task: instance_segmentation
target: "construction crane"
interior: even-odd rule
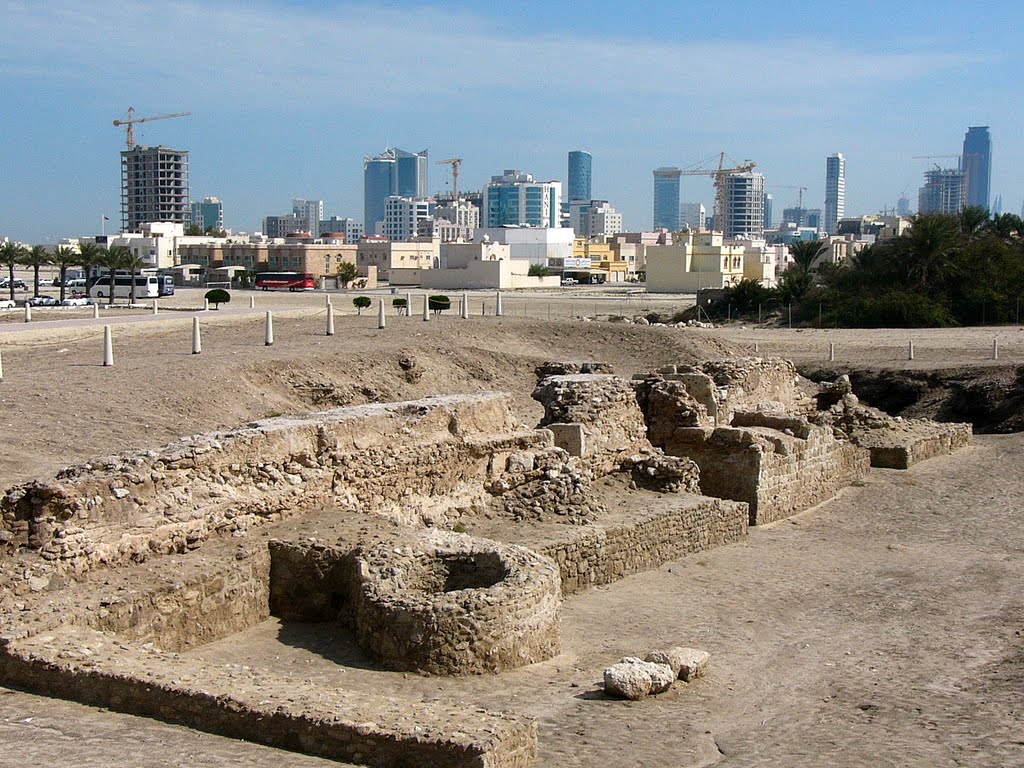
[[[463,162],[462,158],[449,158],[447,159],[437,161],[437,164],[443,164],[450,165],[452,169],[452,175],[453,181],[452,186],[454,199],[458,202],[458,179],[461,163]]]
[[[654,171],[655,176],[670,177],[677,178],[681,176],[710,176],[713,180],[713,184],[715,188],[715,200],[713,213],[717,227],[721,227],[725,208],[725,179],[728,175],[751,172],[756,166],[756,162],[748,160],[729,168],[725,168],[725,152],[720,152],[718,169],[701,168],[688,170],[683,170],[676,168],[659,168]]]
[[[803,209],[802,200],[803,193],[809,189],[805,186],[779,185],[772,185],[771,189],[795,189],[799,191],[798,200],[799,198],[798,208]]]
[[[130,106],[127,111],[127,120],[116,119],[112,122],[115,127],[126,126],[126,143],[129,150],[135,146],[134,129],[134,124],[150,121],[189,116],[190,112],[170,114],[137,118],[134,117],[134,108]]]

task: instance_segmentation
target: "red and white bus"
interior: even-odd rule
[[[286,272],[263,272],[257,274],[255,278],[255,288],[265,290],[287,290],[292,291],[315,290],[315,276],[310,273]]]

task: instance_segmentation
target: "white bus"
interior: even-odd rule
[[[135,274],[135,298],[157,298],[160,294],[160,278],[154,275]],[[94,278],[88,292],[89,298],[108,298],[110,294],[110,278],[108,274]],[[127,298],[131,297],[132,279],[130,274],[115,274],[114,281],[114,298]]]

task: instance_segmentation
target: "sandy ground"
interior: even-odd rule
[[[262,625],[229,642],[195,650],[198,655],[279,666],[358,687],[390,688],[409,697],[451,697],[524,712],[539,718],[541,766],[860,765],[897,766],[1024,765],[1024,533],[1015,518],[1024,494],[1024,475],[1018,471],[1024,435],[980,436],[974,448],[952,457],[932,460],[904,473],[873,469],[868,482],[796,518],[752,531],[748,539],[567,600],[564,609],[565,652],[554,660],[506,675],[449,681],[335,666],[330,660],[339,640],[330,627]],[[838,348],[888,367],[883,332],[651,329],[609,323],[549,322],[542,315],[432,320],[389,316],[387,329],[377,330],[375,313],[339,317],[336,337],[324,337],[323,296],[301,297],[307,307],[285,311],[295,297],[276,295],[275,345],[264,347],[262,311],[202,315],[203,353],[190,355],[191,315],[184,313],[115,327],[115,367],[101,367],[101,330],[89,320],[75,328],[35,325],[0,335],[4,374],[0,389],[0,480],[5,486],[108,452],[162,444],[189,433],[234,425],[269,414],[446,392],[504,389],[517,392],[516,413],[528,424],[540,410],[530,399],[533,365],[545,359],[608,359],[625,372],[752,348],[812,361],[832,339]],[[310,766],[330,763],[146,720],[0,688],[0,765]],[[595,692],[602,668],[622,656],[674,644],[698,645],[714,654],[708,678],[639,703],[610,702]],[[916,365],[982,365],[993,335],[1002,334],[1001,361],[1021,363],[1018,328],[915,332]],[[411,376],[397,364],[402,357],[416,360]]]

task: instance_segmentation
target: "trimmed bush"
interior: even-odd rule
[[[205,299],[211,304],[212,304],[214,309],[219,309],[219,303],[229,303],[231,299],[229,292],[223,289],[210,289],[205,295]]]
[[[435,313],[439,313],[446,310],[450,309],[451,301],[449,297],[445,295],[428,296],[428,308]]]
[[[370,298],[366,296],[358,296],[353,299],[353,304],[357,309],[357,313],[361,315],[362,309],[370,307],[372,302]]]

